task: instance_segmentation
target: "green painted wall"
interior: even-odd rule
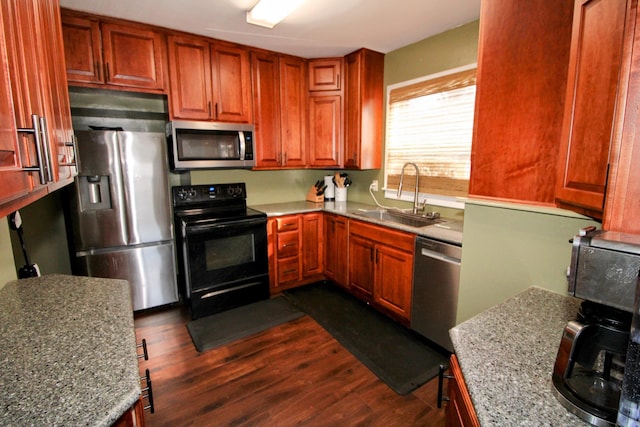
[[[495,305],[531,286],[537,286],[562,294],[567,292],[566,271],[570,260],[571,246],[568,242],[580,228],[592,225],[599,226],[596,222],[568,211],[552,208],[529,207],[506,203],[489,205],[483,202],[477,202],[482,204],[467,203],[465,208],[464,235],[457,324],[486,309]]]
[[[17,275],[15,267],[11,243],[9,225],[6,217],[0,219],[0,289],[8,282],[16,279]]]

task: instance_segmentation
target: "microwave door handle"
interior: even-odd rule
[[[246,146],[244,131],[240,131],[239,133],[240,149],[240,160],[245,160]]]

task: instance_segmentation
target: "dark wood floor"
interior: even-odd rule
[[[145,413],[146,425],[150,427],[163,426],[289,426],[295,425],[316,426],[444,426],[444,409],[436,409],[437,377],[407,396],[399,396],[383,383],[313,320],[307,316],[226,346],[203,353],[196,352],[186,328],[187,317],[179,307],[135,316],[137,341],[146,338],[150,360],[140,362],[141,369],[149,368],[153,382],[155,414]]]

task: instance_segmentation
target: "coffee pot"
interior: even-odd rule
[[[615,425],[618,413],[625,374],[638,277],[640,269],[640,236],[614,232],[599,231],[589,227],[581,231],[573,240],[571,259],[568,275],[569,293],[583,300],[575,319],[568,322],[563,331],[552,375],[554,395],[568,410],[593,425],[605,427]]]

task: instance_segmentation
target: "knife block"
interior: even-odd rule
[[[324,194],[320,195],[316,195],[317,191],[316,187],[312,186],[309,190],[306,196],[306,200],[311,202],[318,203],[323,203],[324,201]]]

